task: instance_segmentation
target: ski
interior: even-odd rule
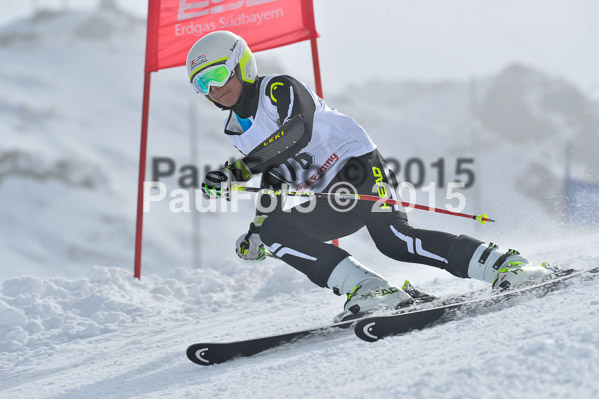
[[[339,330],[348,329],[354,324],[356,320],[351,320],[308,329],[281,334],[251,339],[232,342],[218,343],[196,343],[189,346],[186,353],[189,360],[197,364],[205,366],[221,363],[240,357],[248,357],[278,346],[314,336],[323,336]]]
[[[355,334],[361,339],[369,342],[373,342],[385,337],[402,334],[414,330],[421,330],[434,324],[450,321],[456,319],[459,310],[460,317],[477,314],[484,309],[527,293],[531,293],[542,296],[563,286],[563,282],[578,276],[599,273],[599,267],[582,270],[570,270],[559,276],[542,282],[511,290],[507,290],[490,296],[449,303],[424,309],[410,310],[397,314],[366,317],[357,321],[354,330]]]
[[[292,332],[237,341],[220,343],[214,342],[204,342],[192,344],[187,349],[186,353],[189,360],[199,365],[207,366],[222,363],[239,357],[248,357],[285,344],[317,336],[321,337],[351,328],[357,321],[372,316],[359,314],[350,320]],[[417,291],[417,294],[425,297],[420,299],[416,298],[417,303],[407,308],[393,311],[393,314],[410,309],[421,309],[421,306],[429,306],[436,303],[446,304],[460,302],[481,294],[488,290],[481,290],[445,298],[437,298]]]

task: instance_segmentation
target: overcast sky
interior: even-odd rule
[[[408,79],[433,80],[478,77],[494,73],[509,63],[518,61],[544,70],[572,81],[588,94],[599,99],[599,23],[599,1],[591,0],[314,0],[317,28],[322,37],[318,41],[325,97],[327,92],[340,90],[353,81],[367,81],[379,76],[385,79]],[[60,8],[65,4],[73,8],[93,8],[100,0],[33,0],[29,1],[1,0],[2,8],[0,24],[30,15],[33,7]],[[312,80],[310,51],[307,42],[266,52],[280,58],[286,71],[308,81]],[[117,0],[117,4],[139,16],[147,13],[147,0]]]

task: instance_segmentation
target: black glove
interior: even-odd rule
[[[222,197],[230,201],[230,195],[231,185],[236,182],[244,182],[250,180],[252,177],[252,173],[242,160],[238,159],[234,163],[230,164],[226,163],[224,168],[216,169],[209,172],[204,179],[201,186],[202,188],[203,197],[207,199]]]

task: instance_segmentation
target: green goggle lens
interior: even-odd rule
[[[221,87],[228,82],[229,79],[233,76],[233,72],[228,69],[225,65],[217,65],[219,66],[210,67],[194,76],[192,80],[192,84],[197,91],[202,93],[206,96],[209,92],[211,86],[217,87]]]

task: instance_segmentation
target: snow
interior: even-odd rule
[[[227,271],[177,269],[168,277],[149,276],[137,282],[122,268],[93,267],[80,279],[16,277],[4,281],[0,297],[0,337],[1,397],[71,398],[86,397],[134,398],[183,397],[236,397],[251,395],[262,398],[289,397],[339,397],[402,396],[456,398],[513,397],[565,397],[594,398],[599,392],[599,301],[595,293],[599,286],[599,278],[576,280],[563,289],[540,298],[521,298],[512,306],[370,344],[359,340],[349,331],[286,345],[252,357],[209,367],[198,366],[185,359],[185,347],[196,341],[229,341],[325,324],[343,300],[305,283],[300,274],[282,265],[260,264],[242,268],[231,264]],[[596,266],[597,248],[589,248],[599,237],[593,234],[545,244],[548,249],[560,243],[570,253],[551,254],[554,261],[582,268]],[[396,270],[392,277],[417,275],[422,289],[438,293],[460,292],[482,286],[477,282],[457,279],[422,266],[419,270]],[[550,253],[536,252],[533,256],[544,257]],[[583,257],[571,256],[578,251]]]
[[[197,214],[170,212],[168,201],[154,203],[145,218],[142,280],[132,279],[133,250],[144,33],[144,23],[110,10],[87,13],[47,13],[0,28],[0,203],[0,398],[258,397],[428,397],[432,398],[551,397],[599,398],[599,320],[598,279],[578,281],[541,299],[527,298],[507,308],[369,344],[356,339],[350,331],[287,345],[249,358],[209,367],[200,367],[186,360],[185,347],[197,341],[230,341],[327,324],[341,308],[344,300],[312,284],[301,273],[277,261],[241,262],[231,248],[252,218],[252,202],[240,202],[239,211],[200,213],[200,238],[190,238]],[[576,142],[572,172],[579,178],[594,178],[598,169],[594,152],[599,110],[565,82],[520,66],[476,82],[475,114],[470,115],[472,82],[417,83],[372,82],[326,98],[329,104],[355,117],[368,130],[385,155],[404,161],[419,156],[427,165],[444,156],[448,181],[452,181],[456,158],[475,157],[476,186],[463,192],[469,200],[465,212],[485,212],[499,222],[482,227],[464,219],[414,212],[409,215],[415,226],[468,234],[500,245],[502,249],[517,248],[533,262],[546,261],[576,269],[597,266],[599,234],[595,225],[577,228],[562,223],[559,196],[565,143]],[[153,75],[149,157],[173,157],[178,169],[185,164],[197,165],[200,173],[236,154],[221,132],[223,115],[189,89],[179,68]],[[485,287],[483,282],[457,279],[443,271],[423,266],[392,262],[377,251],[365,230],[341,241],[354,256],[396,283],[408,279],[425,291],[442,296]],[[492,110],[508,112],[514,103],[525,111],[520,116],[532,126],[541,119],[542,130],[520,138],[510,120],[496,120]],[[198,121],[198,155],[191,152],[189,118]],[[274,72],[276,61],[261,53],[259,63]],[[199,251],[201,268],[191,268],[192,249]],[[444,188],[436,190],[436,206],[446,205]],[[170,190],[177,188],[177,175],[163,180]],[[426,203],[427,193],[418,192],[417,201]],[[38,58],[46,60],[43,68],[36,68]],[[571,104],[560,108],[562,96]]]

